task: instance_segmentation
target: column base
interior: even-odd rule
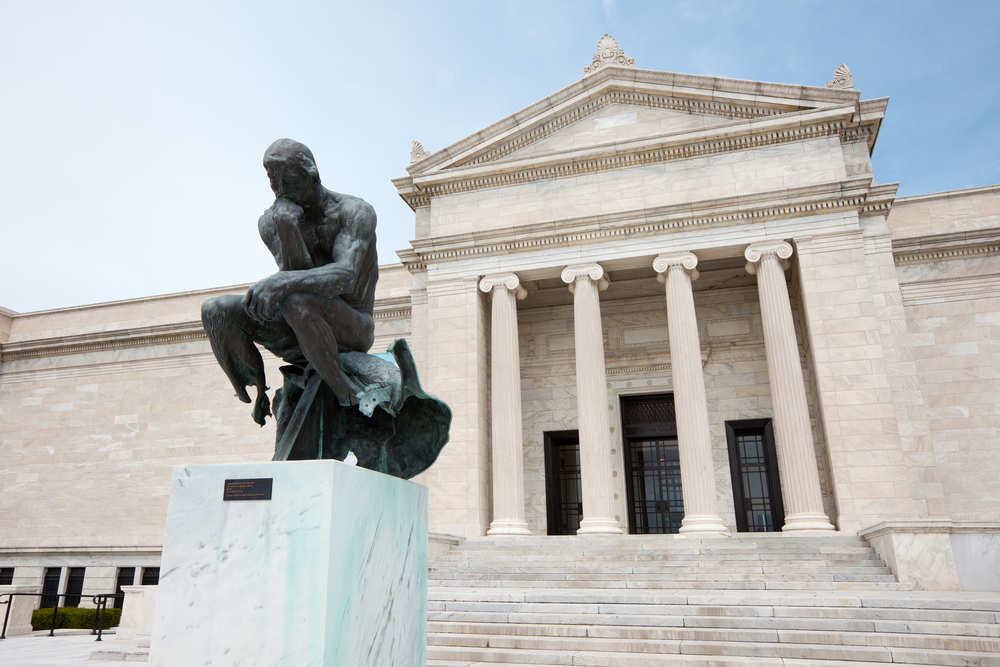
[[[834,531],[835,527],[831,523],[827,515],[819,513],[801,513],[787,516],[781,532],[802,531]]]
[[[716,535],[722,534],[727,535],[731,532],[718,516],[685,516],[682,521],[679,533],[683,534],[694,533],[704,533]]]
[[[529,536],[531,533],[526,522],[522,520],[494,520],[487,532],[487,536]]]
[[[576,535],[595,534],[622,534],[622,530],[618,522],[613,519],[585,518],[581,522]]]

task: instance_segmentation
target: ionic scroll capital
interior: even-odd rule
[[[783,241],[770,241],[752,244],[745,250],[745,257],[748,261],[746,268],[747,274],[754,275],[757,271],[757,263],[761,261],[763,257],[773,256],[780,261],[782,268],[786,270],[790,267],[790,262],[787,260],[792,256],[793,252],[792,246],[788,243]]]
[[[493,274],[485,276],[479,281],[479,289],[484,292],[492,292],[496,289],[505,289],[514,293],[516,300],[522,300],[528,295],[525,289],[520,283],[518,276],[512,273],[503,273],[501,274]]]
[[[588,279],[596,283],[600,292],[608,288],[609,282],[602,266],[595,263],[589,264],[568,265],[561,273],[561,279],[568,284],[569,292],[574,293],[576,281],[582,279]]]
[[[653,267],[657,272],[657,278],[659,282],[665,283],[669,270],[675,267],[679,270],[685,270],[689,272],[692,281],[697,280],[699,272],[696,268],[699,259],[693,253],[687,252],[679,252],[677,253],[667,253],[659,255],[653,262]]]

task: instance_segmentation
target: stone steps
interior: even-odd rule
[[[469,539],[431,561],[429,571],[428,620],[428,667],[504,665],[515,667],[542,664],[606,667],[653,667],[659,665],[780,665],[787,667],[851,665],[972,665],[1000,667],[1000,595],[913,592],[901,585],[861,538],[837,536],[680,539],[624,536],[604,538],[561,538]]]
[[[824,581],[814,582],[781,580],[770,582],[758,581],[736,582],[710,581],[697,581],[681,582],[669,580],[653,581],[634,581],[626,579],[599,581],[553,580],[543,580],[535,581],[512,578],[503,579],[481,579],[429,580],[429,585],[439,587],[488,587],[505,588],[528,587],[552,588],[654,589],[746,590],[874,590],[895,591],[910,590],[909,586],[891,581],[877,582],[863,582],[854,580],[842,581]]]

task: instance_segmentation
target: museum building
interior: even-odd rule
[[[424,386],[454,411],[450,441],[432,468],[415,479],[429,486],[431,532],[460,537],[661,534],[719,537],[746,532],[864,536],[899,577],[927,589],[1000,590],[1000,259],[1000,185],[896,198],[897,184],[877,184],[870,164],[889,99],[862,99],[844,65],[825,86],[757,82],[641,69],[613,43],[604,40],[582,79],[458,142],[429,153],[415,141],[407,175],[392,181],[415,215],[414,239],[396,263],[379,267],[375,352],[404,336],[412,348]],[[83,595],[156,580],[173,465],[271,460],[275,425],[257,428],[216,363],[198,316],[202,302],[215,295],[244,293],[246,285],[28,313],[0,310],[0,585],[42,585],[48,594]],[[279,361],[266,354],[270,386],[280,386]]]

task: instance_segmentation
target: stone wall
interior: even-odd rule
[[[898,276],[911,346],[946,514],[955,522],[1000,522],[1000,377],[1000,264],[1000,186],[989,186],[899,199],[887,219],[893,242]]]

